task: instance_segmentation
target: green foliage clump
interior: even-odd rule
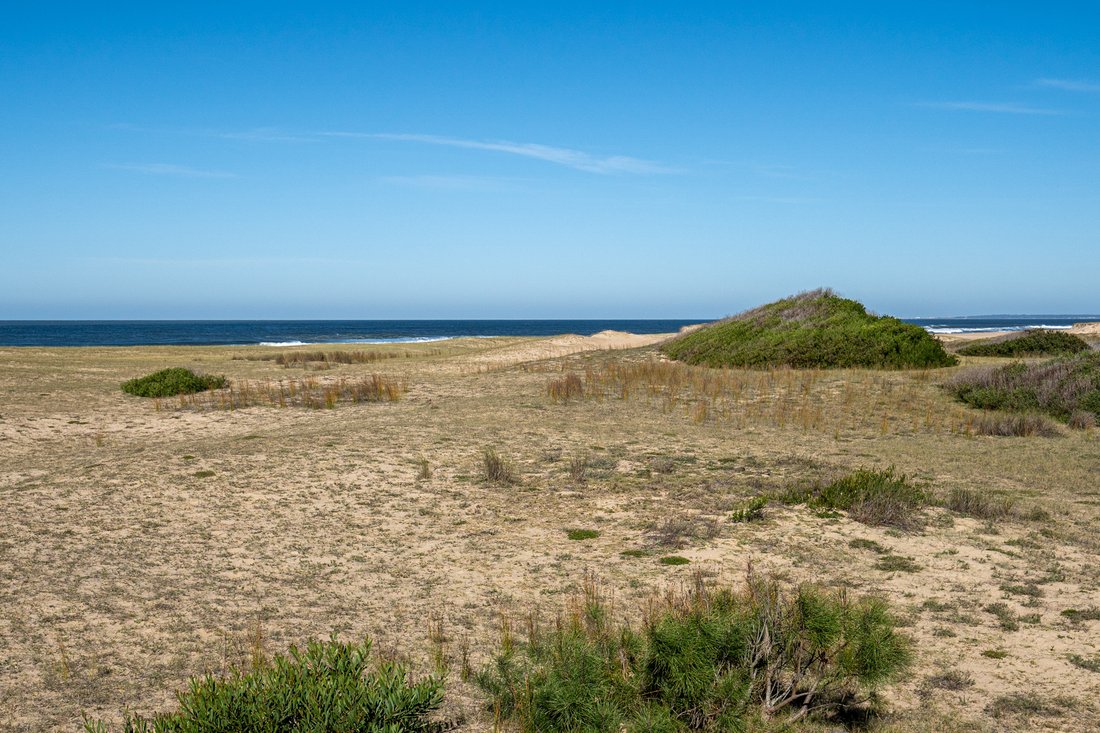
[[[223,376],[197,374],[187,368],[175,367],[161,370],[142,377],[129,380],[120,385],[123,391],[134,396],[158,398],[176,396],[183,394],[191,394],[213,389],[219,389],[226,386],[228,380]]]
[[[490,709],[521,731],[547,733],[583,731],[600,732],[745,731],[768,719],[782,726],[803,719],[823,719],[853,705],[873,700],[876,689],[897,677],[911,663],[910,642],[896,631],[896,624],[883,601],[870,598],[854,599],[844,593],[811,586],[785,587],[775,580],[751,574],[744,589],[708,589],[700,582],[684,594],[663,596],[650,607],[641,627],[615,623],[605,602],[590,587],[571,613],[549,626],[531,625],[525,644],[506,636],[495,659],[472,678],[491,698]]]
[[[974,369],[959,375],[948,384],[948,389],[962,402],[980,409],[1044,413],[1063,420],[1086,413],[1100,418],[1100,352],[1091,351],[1070,357],[1064,357],[1036,364],[1017,362],[1002,367]]]
[[[226,679],[208,675],[192,679],[188,690],[179,693],[179,710],[150,717],[129,717],[124,725],[126,733],[249,733],[260,730],[275,733],[421,733],[435,729],[429,717],[443,702],[443,681],[435,676],[412,683],[404,666],[386,661],[375,667],[369,661],[370,641],[350,645],[332,639],[328,642],[310,642],[304,651],[292,647],[289,656],[277,655],[272,665],[261,664],[247,673],[237,671]],[[86,722],[86,733],[106,733],[109,729],[103,722]]]
[[[825,484],[816,484],[792,490],[782,498],[788,503],[805,503],[816,509],[847,511],[850,518],[865,524],[876,526],[889,526],[907,530],[920,526],[919,512],[929,501],[929,497],[922,488],[914,484],[904,475],[896,475],[892,467],[885,470],[861,469]]]
[[[1089,344],[1078,336],[1060,331],[1045,329],[1033,329],[1002,338],[972,343],[958,349],[958,353],[967,356],[1013,357],[1069,355],[1090,350]]]
[[[756,521],[760,520],[764,518],[764,510],[768,503],[768,498],[764,496],[759,496],[753,498],[747,503],[731,512],[730,519],[731,523],[740,523]]]
[[[567,529],[566,533],[569,540],[580,541],[597,538],[600,536],[600,532],[596,530],[586,529]]]
[[[793,296],[708,325],[668,341],[660,348],[671,358],[692,364],[714,367],[735,366],[757,368],[784,366],[799,368],[928,368],[954,365],[958,361],[945,350],[940,342],[921,327],[894,318],[870,315],[859,302],[840,297],[830,290],[822,289]]]

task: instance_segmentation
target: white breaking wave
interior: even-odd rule
[[[307,343],[299,340],[292,340],[294,341],[272,342],[260,342],[259,345],[262,346],[279,347],[308,345]]]
[[[930,326],[924,328],[931,333],[942,334],[977,333],[1019,331],[1034,329],[1051,330],[1067,330],[1073,327],[1068,325],[1050,325],[1041,324],[1037,325],[1015,326],[983,327],[964,328],[960,327],[940,327]]]

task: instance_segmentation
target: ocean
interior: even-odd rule
[[[0,346],[36,346],[247,345],[286,346],[316,344],[348,344],[421,343],[463,337],[521,336],[549,336],[569,333],[590,335],[607,329],[639,333],[672,333],[686,325],[705,322],[710,318],[633,320],[614,319],[562,320],[345,320],[139,321],[0,321]],[[1068,328],[1078,321],[1100,321],[1100,315],[1025,315],[903,319],[937,333],[955,333],[1022,330],[1028,328]]]

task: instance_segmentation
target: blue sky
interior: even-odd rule
[[[905,316],[999,313],[1097,313],[1100,298],[1100,6],[1084,4],[892,3],[623,4],[557,3],[319,4],[266,2],[261,4],[38,4],[6,9],[0,41],[0,318],[242,318],[715,317],[824,284],[881,312]]]

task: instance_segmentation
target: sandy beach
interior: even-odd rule
[[[646,598],[702,574],[710,583],[740,582],[749,563],[797,581],[815,581],[888,598],[916,643],[917,667],[905,681],[886,690],[891,712],[883,730],[910,731],[996,729],[989,702],[1022,688],[1075,701],[1056,717],[1034,717],[1032,730],[1090,731],[1100,676],[1069,662],[1069,654],[1099,654],[1097,621],[1075,620],[1062,612],[1096,606],[1100,549],[1094,538],[1100,521],[1100,443],[1093,432],[1067,431],[1059,438],[1001,439],[968,435],[970,413],[937,385],[952,372],[731,372],[724,384],[637,385],[563,404],[547,398],[548,383],[570,373],[595,381],[655,359],[658,336],[607,332],[588,337],[470,339],[401,347],[396,358],[317,371],[279,367],[259,347],[0,348],[0,573],[6,589],[0,596],[0,729],[74,731],[84,714],[118,722],[125,711],[165,710],[191,675],[224,671],[259,650],[267,655],[312,638],[371,636],[379,649],[427,671],[434,651],[429,627],[443,626],[443,656],[454,666],[465,652],[475,666],[487,662],[503,615],[557,614],[588,572],[596,573],[625,617],[636,617]],[[729,513],[753,496],[800,480],[868,466],[895,467],[939,492],[968,489],[1013,505],[1012,513],[985,519],[929,508],[923,530],[904,533],[774,503],[759,523],[731,524]],[[378,373],[405,380],[409,390],[397,403],[336,404],[334,409],[278,408],[204,409],[131,397],[118,390],[121,381],[169,365],[228,375],[235,383],[310,378],[320,382]],[[465,731],[492,729],[480,693],[452,674],[445,711]],[[491,446],[515,470],[515,485],[497,486],[482,479],[482,451]],[[998,602],[1020,621],[1012,632],[985,608]],[[597,529],[596,540],[570,542],[566,529]],[[936,685],[946,669],[968,682],[955,689]],[[687,566],[661,565],[656,558],[673,554],[689,559]]]

